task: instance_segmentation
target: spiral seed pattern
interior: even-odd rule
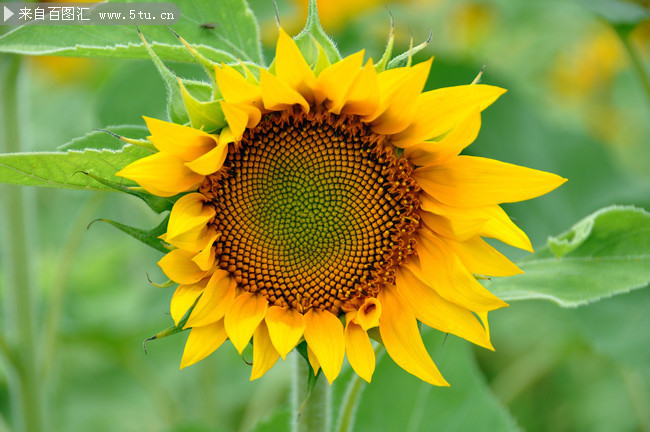
[[[230,148],[223,169],[207,177],[200,189],[215,208],[217,216],[210,222],[221,236],[214,244],[219,267],[230,272],[243,290],[262,293],[271,304],[296,308],[302,312],[315,308],[338,314],[358,307],[367,296],[375,296],[383,286],[394,282],[394,268],[414,252],[415,241],[413,234],[419,224],[418,186],[410,177],[412,166],[385,148],[383,136],[374,134],[357,117],[319,112],[304,113],[299,109],[265,115],[259,125],[246,131],[241,141]]]

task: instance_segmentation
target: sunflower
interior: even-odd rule
[[[458,155],[478,136],[481,112],[506,91],[498,87],[476,84],[423,91],[432,62],[378,71],[362,51],[335,62],[309,64],[292,38],[280,30],[273,66],[254,75],[244,66],[217,65],[215,80],[227,126],[215,133],[145,117],[157,153],[132,163],[118,173],[159,197],[179,197],[171,210],[164,239],[170,250],[158,263],[168,278],[179,284],[171,301],[171,316],[190,331],[181,362],[181,369],[202,360],[229,339],[240,353],[253,340],[252,380],[260,377],[304,340],[313,370],[321,369],[330,383],[339,375],[345,355],[357,375],[370,382],[376,364],[371,338],[381,342],[394,361],[406,371],[433,385],[448,385],[429,356],[421,338],[418,322],[492,350],[486,314],[507,304],[482,287],[476,276],[510,276],[522,271],[481,238],[490,237],[530,252],[531,242],[498,205],[502,203],[520,201],[548,193],[566,180],[553,174],[478,157]]]

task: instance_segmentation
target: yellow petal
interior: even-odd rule
[[[479,237],[479,236],[475,236],[465,241],[457,241],[450,239],[442,239],[458,256],[465,267],[471,272],[475,274],[491,276],[509,276],[522,273],[524,272],[507,258]]]
[[[313,101],[313,89],[316,84],[316,79],[313,71],[303,57],[294,40],[284,32],[281,28],[276,46],[275,71],[277,77],[308,100]]]
[[[199,300],[196,304],[184,328],[197,327],[204,326],[213,323],[222,319],[231,306],[235,298],[236,288],[236,282],[225,270],[216,270],[209,280]]]
[[[253,339],[253,362],[250,380],[252,381],[262,376],[277,362],[279,355],[271,342],[266,324],[263,320],[254,332]]]
[[[207,199],[203,194],[197,193],[191,193],[181,197],[174,205],[171,210],[165,239],[169,244],[176,238],[186,233],[195,231],[199,232],[216,214],[213,206],[206,205]]]
[[[222,166],[228,153],[228,143],[219,143],[217,146],[202,156],[190,162],[186,162],[185,165],[192,170],[192,171],[205,176],[210,175],[218,171]]]
[[[318,371],[320,368],[320,363],[319,363],[317,358],[312,349],[308,346],[307,347],[308,357],[310,365],[314,371],[314,375],[317,375]]]
[[[261,295],[247,292],[243,292],[234,301],[226,313],[225,318],[225,324],[226,330],[231,341],[240,354],[241,354],[253,335],[256,328],[264,318],[268,305],[266,298]]]
[[[303,315],[294,309],[277,306],[270,306],[266,314],[265,319],[273,346],[284,359],[289,352],[295,347],[303,336],[305,325],[303,319]]]
[[[448,386],[446,382],[430,357],[422,341],[417,325],[415,316],[405,303],[398,298],[392,287],[388,287],[379,292],[379,298],[382,304],[382,314],[379,327],[382,340],[387,352],[398,365],[408,372],[433,385]]]
[[[261,113],[259,109],[253,106],[244,104],[230,104],[222,101],[221,106],[228,124],[230,130],[235,139],[240,139],[247,127],[253,127],[257,125],[261,118]]]
[[[158,150],[183,161],[191,161],[210,151],[216,144],[216,140],[214,136],[203,131],[186,126],[159,120],[147,117],[143,117],[151,134],[148,138]]]
[[[171,300],[170,309],[171,315],[176,325],[177,325],[202,292],[207,284],[207,280],[205,279],[194,284],[188,285],[179,285],[175,291]]]
[[[226,102],[235,104],[244,103],[251,103],[261,100],[261,90],[259,86],[250,82],[232,67],[224,64],[220,67],[215,67],[215,72],[217,84],[223,97]]]
[[[158,153],[145,157],[135,161],[125,167],[114,175],[133,180],[149,192],[155,195],[163,197],[167,197],[198,188],[198,187],[205,177],[194,172],[185,166],[183,161],[166,153]]]
[[[416,169],[413,176],[423,190],[435,198],[446,204],[459,207],[477,207],[497,204],[507,202],[515,202],[530,199],[547,193],[564,183],[565,179],[554,174],[484,158],[469,156],[460,156],[447,163]]]
[[[328,109],[335,114],[339,113],[364,116],[376,112],[380,99],[379,87],[377,75],[371,58],[368,61],[357,76],[348,90],[344,99],[345,104],[343,107],[331,106],[328,105]]]
[[[362,378],[370,383],[375,367],[375,354],[369,338],[366,332],[358,325],[353,322],[349,322],[346,326],[345,333],[345,347],[348,360],[355,372]]]
[[[345,353],[344,334],[344,329],[340,320],[334,315],[327,311],[321,311],[312,309],[304,315],[305,328],[304,333],[305,340],[316,356],[330,385],[338,375],[340,371]]]
[[[416,111],[413,123],[402,132],[394,136],[392,140],[396,146],[403,147],[432,138],[436,137],[448,131],[476,110],[481,111],[488,107],[501,95],[505,93],[505,89],[487,85],[463,85],[438,89],[421,94],[416,103]]]
[[[443,138],[439,141],[418,143],[406,148],[403,156],[416,166],[425,166],[438,164],[447,162],[459,155],[461,151],[471,144],[477,138],[481,124],[481,118],[479,112],[474,112],[462,121]]]
[[[395,134],[400,132],[407,128],[412,122],[416,111],[416,106],[413,102],[422,91],[429,75],[432,59],[421,63],[412,67],[404,68],[405,72],[404,77],[399,77],[397,82],[391,82],[388,89],[382,88],[382,76],[391,70],[379,74],[379,80],[382,96],[377,113],[372,115],[380,114],[372,120],[366,120],[364,117],[364,121],[372,121],[372,129],[375,133],[382,134]]]
[[[204,278],[207,272],[200,269],[192,260],[195,254],[181,249],[175,249],[166,254],[158,263],[158,264],[166,275],[172,280],[181,284],[193,284]]]
[[[206,326],[192,328],[186,343],[180,367],[182,369],[195,363],[203,359],[220,347],[227,338],[227,335],[224,326],[223,320]]]
[[[480,233],[481,236],[493,238],[500,240],[510,245],[533,253],[533,248],[529,239],[525,233],[518,227],[499,205],[484,207],[485,214],[489,216]]]
[[[379,321],[381,314],[381,304],[378,299],[370,297],[365,300],[363,305],[359,309],[356,316],[356,321],[361,327],[365,331],[371,328],[379,326]]]
[[[396,294],[408,304],[414,313],[417,319],[428,326],[446,333],[450,333],[465,339],[475,344],[489,349],[493,349],[488,336],[483,328],[471,311],[447,301],[437,294],[434,289],[428,286],[419,279],[404,266],[396,268]]]
[[[436,200],[426,193],[422,192],[419,196],[422,210],[444,216],[445,220],[437,219],[430,219],[427,224],[432,223],[431,228],[446,236],[463,240],[476,235],[498,239],[513,246],[533,252],[530,241],[524,232],[512,222],[505,212],[498,205],[470,208],[463,208],[448,206]],[[428,219],[427,215],[422,219]]]
[[[420,263],[419,272],[415,274],[436,290],[439,295],[448,301],[452,302],[472,311],[481,311],[492,310],[507,306],[507,304],[486,290],[465,267],[452,249],[434,235],[427,234],[427,230],[419,230],[417,249]]]
[[[199,268],[206,271],[211,270],[214,266],[216,253],[213,247],[215,240],[220,237],[221,233],[215,232],[206,232],[205,237],[208,240],[202,245],[204,246],[200,252],[191,260],[196,263]]]
[[[333,64],[323,70],[318,76],[317,81],[317,85],[314,91],[316,105],[320,105],[323,101],[328,100],[330,104],[327,106],[337,107],[339,111],[345,102],[345,96],[349,88],[361,70],[364,55],[364,51],[360,51],[345,58],[340,61]]]
[[[260,69],[260,78],[262,93],[262,98],[265,109],[275,111],[283,110],[291,107],[294,105],[301,105],[304,111],[309,112],[309,105],[303,96],[281,80],[264,69]]]
[[[465,216],[454,219],[424,211],[419,212],[422,222],[432,230],[446,237],[461,240],[465,240],[472,237],[478,233],[486,223],[486,219],[482,219]]]

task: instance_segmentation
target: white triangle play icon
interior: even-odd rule
[[[4,22],[6,22],[10,17],[14,15],[14,13],[9,9],[5,6],[4,7]]]

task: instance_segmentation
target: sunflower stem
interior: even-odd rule
[[[360,397],[367,384],[361,377],[356,374],[353,374],[342,400],[340,409],[339,410],[339,418],[337,432],[352,432],[354,429],[356,415]],[[377,364],[385,352],[383,345],[378,344],[375,349],[375,360]]]
[[[6,248],[5,273],[7,277],[5,309],[4,313],[7,320],[4,327],[14,329],[15,338],[6,342],[17,366],[14,379],[10,379],[12,394],[12,407],[14,414],[15,431],[39,432],[43,430],[42,384],[39,379],[38,370],[38,352],[34,330],[33,290],[29,259],[31,255],[28,245],[27,224],[26,219],[28,215],[25,209],[27,202],[24,190],[15,186],[5,187],[3,192],[7,237]],[[2,126],[0,136],[0,152],[20,152],[20,145],[18,91],[18,80],[21,67],[21,57],[12,55],[7,55],[2,58],[2,68],[0,76],[0,92],[3,96],[2,117]]]
[[[307,362],[303,358],[296,355],[294,358],[294,370],[292,396],[292,432],[329,432],[331,421],[331,387],[324,378],[318,379],[310,394],[308,392],[309,373],[313,373]]]

